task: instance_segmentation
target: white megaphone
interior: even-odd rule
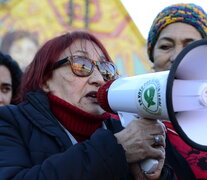
[[[207,40],[199,40],[189,45],[181,51],[174,62],[170,71],[166,71],[121,78],[108,82],[99,89],[98,94],[98,101],[102,108],[107,111],[122,114],[123,112],[135,114],[140,117],[154,119],[158,119],[162,120],[169,119],[183,140],[193,147],[203,151],[207,151]]]

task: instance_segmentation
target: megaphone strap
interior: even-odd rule
[[[169,131],[177,135],[179,134],[175,131],[169,128],[167,128],[167,131]]]
[[[169,131],[174,134],[178,135],[178,134],[174,129],[171,123],[172,122],[167,121],[163,121],[163,123],[165,126],[167,130],[168,131]]]

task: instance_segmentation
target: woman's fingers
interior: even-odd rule
[[[165,147],[165,140],[164,133],[165,135],[164,129],[162,124],[156,120],[140,119],[132,121],[124,130],[123,130],[118,133],[115,134],[116,137],[118,141],[118,143],[122,145],[125,151],[126,158],[129,163],[135,162],[151,157],[161,158],[162,154],[158,149],[152,148],[154,147],[161,146]]]

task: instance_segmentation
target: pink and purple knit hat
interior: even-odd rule
[[[152,55],[153,50],[160,33],[167,25],[177,22],[181,22],[189,24],[193,26],[199,31],[203,38],[207,37],[207,15],[203,9],[199,6],[191,3],[190,4],[178,3],[180,4],[175,4],[167,7],[165,8],[158,14],[154,20],[148,35],[147,43],[147,47],[148,55],[150,59],[152,62],[154,61]]]

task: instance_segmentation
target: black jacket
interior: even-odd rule
[[[0,108],[0,180],[6,180],[10,179],[17,180],[108,180],[129,179],[128,172],[128,165],[125,158],[124,151],[121,145],[117,144],[117,141],[113,134],[121,128],[120,122],[113,120],[107,120],[106,124],[109,130],[103,129],[99,129],[93,134],[89,140],[73,145],[65,132],[51,112],[49,106],[47,97],[42,91],[36,91],[28,94],[26,101],[16,106],[12,105],[8,105]]]
[[[134,179],[130,176],[128,165],[126,161],[124,151],[121,145],[116,143],[117,141],[113,134],[123,129],[119,120],[113,119],[106,120],[105,123],[108,129],[97,129],[89,140],[73,145],[70,139],[50,110],[47,97],[42,91],[28,93],[27,100],[17,106],[11,105],[0,107],[0,180],[73,180],[127,180]],[[162,172],[162,180],[170,180],[174,178],[172,169],[169,166],[165,165]]]

